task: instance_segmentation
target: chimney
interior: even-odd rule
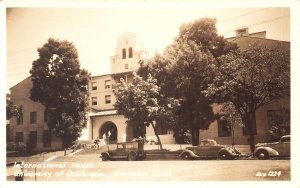
[[[243,27],[235,30],[236,36],[236,37],[247,36],[249,34],[248,31],[248,27]]]

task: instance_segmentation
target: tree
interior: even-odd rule
[[[19,117],[22,112],[22,107],[20,106],[18,106],[14,104],[10,101],[6,100],[6,119],[8,120],[14,116],[17,117]]]
[[[88,71],[81,69],[76,48],[72,43],[64,40],[62,41],[50,38],[41,48],[38,48],[39,58],[33,62],[30,72],[33,85],[31,89],[30,98],[34,101],[38,101],[43,104],[48,115],[48,119],[47,124],[49,128],[54,134],[62,139],[64,148],[70,146],[80,135],[82,130],[86,125],[86,119],[88,92],[87,86],[90,78]]]
[[[128,120],[125,122],[129,125],[138,123],[140,126],[145,127],[151,125],[157,138],[159,145],[162,150],[162,145],[159,137],[157,131],[155,123],[160,114],[163,114],[165,111],[165,107],[159,103],[163,97],[160,94],[160,88],[157,84],[157,80],[152,77],[151,74],[148,75],[146,80],[144,80],[139,76],[135,73],[133,73],[133,83],[128,84],[122,80],[115,91],[116,98],[116,102],[113,106],[117,109],[118,113],[123,114]]]
[[[194,22],[183,24],[180,28],[180,30],[178,38],[179,40],[192,41],[196,43],[197,45],[202,47],[204,51],[211,53],[215,58],[228,53],[237,49],[238,49],[237,45],[234,43],[228,42],[224,37],[219,35],[217,31],[216,25],[217,19],[215,18],[211,18],[205,17],[195,20]]]
[[[184,41],[178,40],[167,49],[166,57],[171,63],[170,71],[173,78],[174,86],[174,97],[180,100],[180,107],[177,113],[180,117],[181,121],[185,122],[191,130],[192,138],[192,145],[199,145],[199,129],[207,129],[215,117],[212,109],[211,102],[207,97],[202,94],[202,91],[207,88],[208,84],[212,81],[215,72],[214,57],[209,53],[205,52],[202,47],[191,41]]]
[[[211,105],[211,101],[201,92],[208,87],[208,84],[212,82],[217,63],[216,64],[217,57],[228,53],[237,49],[236,45],[228,42],[221,36],[218,35],[216,27],[216,19],[206,18],[202,18],[190,23],[184,24],[180,27],[179,35],[170,46],[168,46],[163,55],[157,55],[148,62],[150,63],[142,63],[138,73],[144,77],[150,72],[158,81],[158,84],[161,88],[161,93],[169,98],[173,98],[179,100],[179,106],[173,110],[176,121],[173,126],[175,134],[183,136],[186,132],[190,131],[192,135],[192,145],[198,145],[199,141],[199,129],[208,129],[209,125],[215,118]]]
[[[10,96],[11,95],[7,94],[6,101],[6,120],[10,120],[13,116],[14,117],[20,118],[22,114],[22,106],[18,106],[14,104],[10,101]],[[12,129],[10,124],[6,124],[6,141],[10,141],[11,139],[11,129]]]
[[[255,147],[254,138],[256,123],[256,110],[262,106],[272,103],[290,95],[289,91],[290,87],[290,55],[289,48],[287,49],[280,43],[273,42],[271,46],[264,43],[255,43],[249,46],[245,50],[233,52],[220,57],[219,59],[220,65],[216,76],[213,83],[209,85],[208,89],[202,92],[219,102],[224,102],[231,101],[241,116],[244,125],[246,130],[249,134],[250,148],[253,153]]]

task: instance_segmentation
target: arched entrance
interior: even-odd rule
[[[106,137],[107,139],[110,131],[111,136],[110,134],[110,139],[108,140],[113,141],[117,141],[118,132],[117,129],[116,125],[112,122],[108,121],[110,122],[105,122],[101,127],[99,130],[99,138],[102,139],[103,139],[103,136],[105,133]]]

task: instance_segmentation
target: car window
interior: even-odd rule
[[[205,140],[200,142],[200,146],[210,146],[210,145],[209,141]]]
[[[118,144],[117,147],[118,149],[122,149],[125,148],[123,144]]]
[[[126,148],[134,148],[133,144],[128,144],[127,143]]]
[[[282,139],[281,137],[281,142],[290,142],[290,137],[283,137]]]

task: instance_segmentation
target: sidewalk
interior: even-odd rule
[[[64,156],[65,151],[63,150],[60,151],[44,152],[42,152],[37,154],[26,156],[18,156],[6,157],[6,166],[9,166],[14,165],[15,162],[23,162],[21,161],[28,162],[42,162],[48,160],[46,159],[50,160],[60,156]],[[66,150],[66,155],[70,154],[74,150]]]

